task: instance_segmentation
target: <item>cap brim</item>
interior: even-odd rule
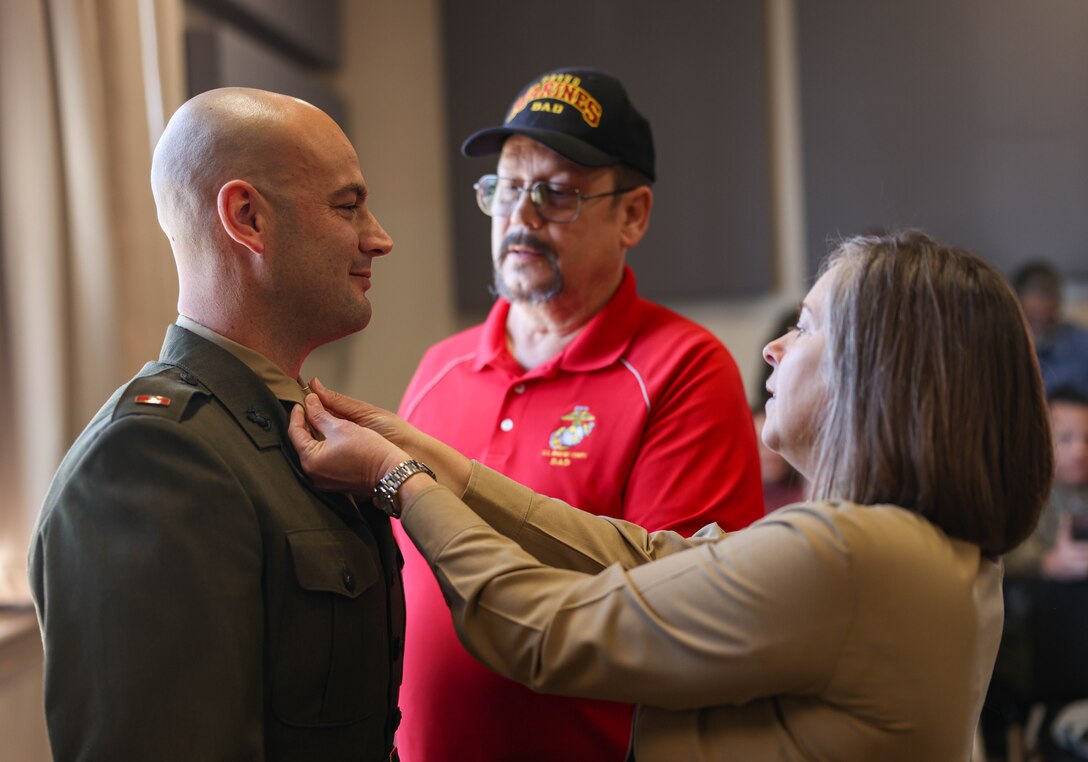
[[[509,136],[514,134],[526,136],[546,146],[576,164],[593,167],[610,166],[620,163],[618,158],[565,133],[537,128],[517,127],[494,127],[481,130],[468,137],[461,146],[462,155],[473,157],[492,155],[501,152],[502,145]]]

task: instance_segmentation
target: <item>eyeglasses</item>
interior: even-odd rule
[[[481,177],[474,185],[478,205],[483,213],[492,217],[509,217],[526,192],[536,211],[544,220],[555,223],[569,223],[578,219],[583,201],[618,195],[634,189],[634,187],[623,188],[608,192],[583,196],[578,189],[538,181],[528,186],[517,185],[515,181],[489,174]]]

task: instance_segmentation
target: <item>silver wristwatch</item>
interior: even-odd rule
[[[399,511],[396,507],[394,499],[399,489],[408,478],[417,473],[426,473],[433,479],[437,479],[433,471],[425,464],[417,460],[412,459],[403,462],[393,468],[376,483],[372,501],[375,506],[391,517],[399,518]]]

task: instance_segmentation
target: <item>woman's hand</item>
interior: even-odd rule
[[[425,463],[435,472],[439,482],[459,495],[463,495],[467,486],[471,470],[471,461],[456,450],[425,434],[391,412],[328,389],[316,378],[310,382],[310,386],[320,399],[326,413],[375,432],[398,448],[401,453]],[[389,464],[389,468],[396,466],[400,461]],[[385,475],[382,471],[377,478]]]
[[[317,394],[311,394],[306,397],[306,416],[298,405],[291,412],[288,435],[299,456],[302,467],[318,488],[328,491],[345,492],[367,499],[373,494],[374,485],[395,466],[409,458],[405,452],[375,431],[331,414],[323,405]],[[323,440],[316,439],[306,425],[307,417],[314,430],[324,436]],[[385,412],[370,406],[364,406],[376,411]]]
[[[310,383],[310,387],[318,396],[325,409],[338,417],[374,431],[395,445],[417,457],[413,449],[420,449],[421,432],[391,412],[327,388],[315,377]]]

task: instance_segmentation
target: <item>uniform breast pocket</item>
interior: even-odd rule
[[[287,534],[294,575],[287,581],[275,667],[273,689],[275,714],[286,723],[299,726],[339,725],[356,722],[385,708],[390,667],[386,623],[386,586],[381,582],[376,550],[348,529],[297,530]]]

